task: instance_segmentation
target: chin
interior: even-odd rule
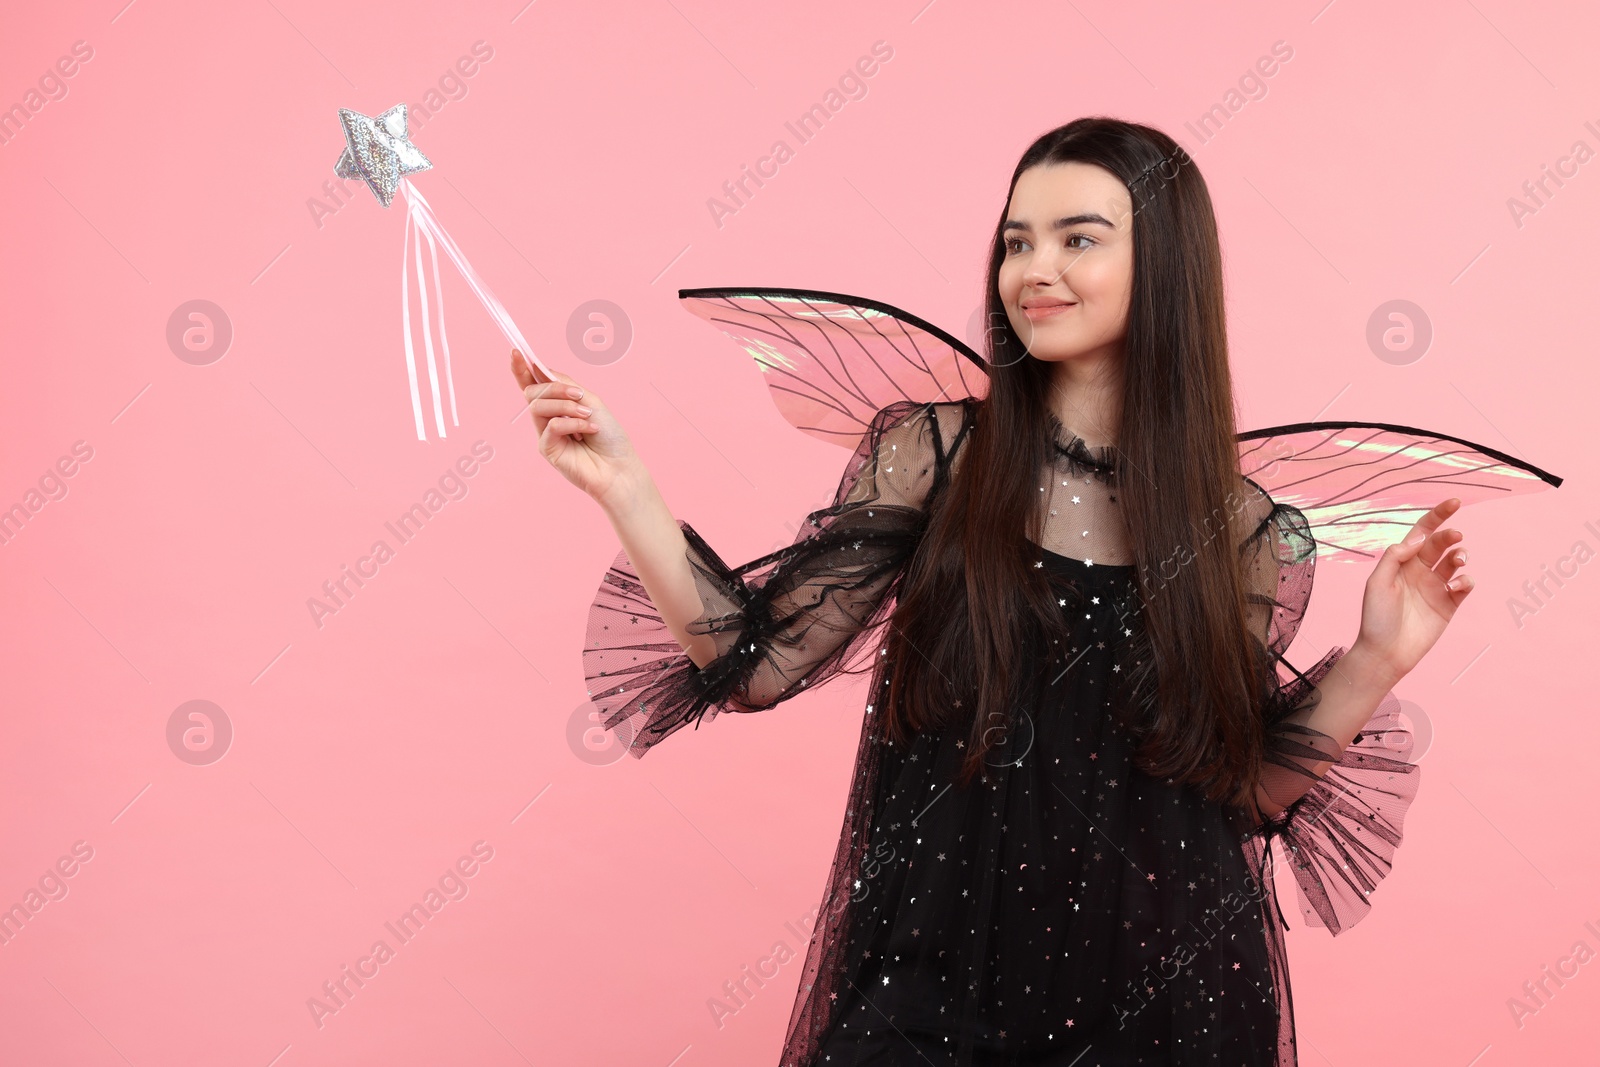
[[[1039,337],[1035,343],[1028,343],[1025,335],[1018,335],[1024,339],[1024,346],[1029,353],[1042,360],[1057,362],[1073,358],[1081,353],[1082,346],[1064,343],[1060,339]]]

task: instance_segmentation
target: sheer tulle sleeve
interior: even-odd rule
[[[1307,725],[1318,697],[1316,686],[1335,669],[1348,649],[1335,646],[1307,671],[1297,671],[1283,656],[1299,627],[1311,595],[1317,548],[1303,513],[1292,506],[1271,501],[1263,493],[1262,520],[1244,547],[1253,625],[1272,661],[1274,682],[1263,703],[1267,750],[1258,795],[1282,810],[1256,825],[1265,842],[1281,836],[1300,893],[1303,915],[1336,935],[1360,920],[1370,910],[1369,896],[1389,871],[1402,836],[1403,820],[1419,786],[1420,769],[1410,761],[1413,737],[1400,720],[1398,700],[1389,692],[1352,743],[1341,750],[1335,739]],[[1331,762],[1320,776],[1313,768]],[[1286,679],[1277,669],[1281,664],[1290,674]]]
[[[685,725],[727,711],[747,713],[766,710],[841,673],[861,673],[852,660],[889,612],[891,595],[926,526],[926,505],[945,472],[946,432],[957,420],[959,405],[898,401],[876,413],[847,465],[831,505],[807,515],[793,544],[740,566],[730,567],[687,521],[679,520],[703,610],[688,630],[714,638],[717,656],[701,668],[687,656],[649,599],[624,549],[607,571],[591,608],[583,660],[591,698],[605,728],[614,730],[636,758]]]

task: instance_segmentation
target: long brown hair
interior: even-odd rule
[[[1136,651],[1144,652],[1127,683],[1136,697],[1124,711],[1139,738],[1138,764],[1149,775],[1192,784],[1212,800],[1243,800],[1258,778],[1263,746],[1261,652],[1247,637],[1246,580],[1238,548],[1242,536],[1225,522],[1242,488],[1225,324],[1223,280],[1217,230],[1207,186],[1185,149],[1157,129],[1103,117],[1088,117],[1052,130],[1030,145],[1015,167],[1006,203],[1025,169],[1072,160],[1101,166],[1122,180],[1133,196],[1134,266],[1123,363],[1120,432],[1113,455],[1141,604]],[[962,456],[931,511],[925,535],[904,576],[873,685],[886,704],[878,735],[897,742],[922,729],[966,724],[970,735],[960,781],[981,773],[998,723],[1009,723],[1029,681],[1016,670],[1028,642],[1066,635],[1061,613],[1031,545],[1042,531],[1036,479],[1053,446],[1049,395],[1053,366],[1028,355],[1002,305],[997,280],[1005,251],[1003,205],[991,245],[985,301],[990,389],[976,406]],[[1217,514],[1224,515],[1223,537],[1214,529]]]

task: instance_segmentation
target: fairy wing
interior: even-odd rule
[[[742,287],[681,289],[678,293],[685,307],[729,336],[754,358],[765,375],[772,398],[787,421],[810,436],[854,449],[877,411],[898,400],[951,401],[988,395],[988,366],[977,353],[944,330],[916,316],[880,301],[844,294],[792,288]]]
[[[762,369],[775,404],[790,423],[807,434],[844,447],[854,447],[874,414],[896,400],[933,401],[987,396],[989,368],[980,355],[938,326],[880,300],[825,291],[776,287],[722,287],[679,290],[685,308],[734,339]],[[1441,433],[1404,425],[1323,421],[1264,428],[1239,434],[1241,470],[1277,500],[1300,507],[1310,524],[1322,559],[1374,558],[1446,495],[1459,496],[1464,505],[1561,485],[1562,479],[1498,450]]]
[[[1239,434],[1242,473],[1266,490],[1274,500],[1297,507],[1304,513],[1316,542],[1319,560],[1372,560],[1401,538],[1422,514],[1451,496],[1460,497],[1463,507],[1486,500],[1529,493],[1559,486],[1564,479],[1488,446],[1420,428],[1394,424],[1321,421],[1264,428]]]

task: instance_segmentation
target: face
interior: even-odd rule
[[[1007,247],[998,276],[999,292],[1011,325],[1032,356],[1050,363],[1081,358],[1120,357],[1130,301],[1134,253],[1131,196],[1117,176],[1093,163],[1071,162],[1033,166],[1018,176],[1002,233]]]

